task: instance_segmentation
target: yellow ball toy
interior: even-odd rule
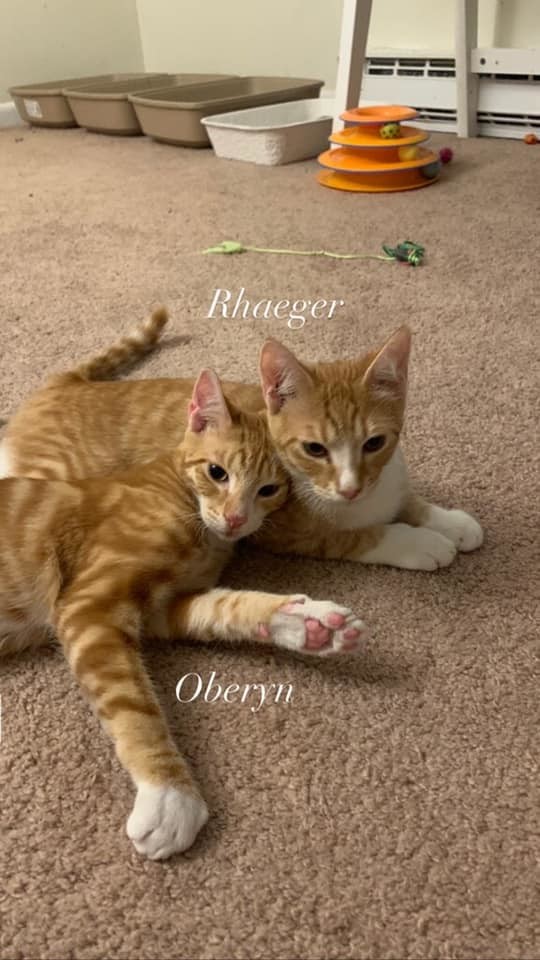
[[[401,134],[400,124],[395,122],[391,122],[386,124],[381,127],[379,132],[381,137],[387,139],[392,139],[399,138]]]
[[[398,154],[399,160],[404,161],[408,161],[417,160],[419,153],[419,148],[415,145],[409,145],[409,146],[398,147]]]

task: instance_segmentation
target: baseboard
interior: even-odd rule
[[[19,126],[25,126],[24,122],[20,118],[14,103],[10,101],[0,103],[0,128]]]

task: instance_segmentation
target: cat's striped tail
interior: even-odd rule
[[[54,380],[79,379],[88,381],[108,379],[121,369],[132,364],[154,349],[160,338],[163,330],[169,320],[169,316],[165,307],[158,307],[148,319],[136,327],[129,333],[121,338],[103,353],[95,356],[82,363],[72,370],[54,377]]]

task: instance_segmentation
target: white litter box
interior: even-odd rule
[[[268,165],[284,164],[313,157],[326,149],[331,132],[334,103],[331,99],[305,99],[210,116],[202,120],[217,156],[229,159],[233,159]]]

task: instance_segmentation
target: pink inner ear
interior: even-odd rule
[[[290,376],[294,377],[300,369],[300,365],[292,353],[279,342],[270,339],[264,344],[260,358],[260,375],[265,391],[273,388],[276,392],[281,386],[283,381]]]
[[[194,386],[191,400],[191,404],[195,409],[206,408],[211,400],[214,386],[207,371],[202,371],[199,376]]]
[[[190,400],[188,411],[189,417],[189,426],[192,431],[198,433],[204,430],[206,426],[206,421],[200,409],[194,400]]]
[[[260,374],[265,392],[271,389],[275,389],[279,379],[279,367],[274,358],[273,351],[276,349],[272,346],[265,346],[261,355],[260,362]]]
[[[190,426],[193,431],[200,432],[208,427],[223,429],[231,424],[231,416],[226,404],[219,379],[213,371],[208,369],[201,372],[194,387],[189,409],[190,417]]]
[[[269,412],[273,414],[278,412],[287,402],[300,396],[306,396],[312,385],[311,378],[292,353],[277,341],[269,340],[263,347],[260,358],[259,370],[263,393]]]
[[[274,414],[278,412],[281,408],[283,406],[284,400],[280,395],[276,387],[269,387],[265,392],[265,396],[266,404],[270,413]]]
[[[381,388],[391,396],[400,395],[405,396],[407,380],[407,371],[411,340],[410,333],[407,327],[403,326],[391,337],[377,355],[364,375],[364,382]]]

